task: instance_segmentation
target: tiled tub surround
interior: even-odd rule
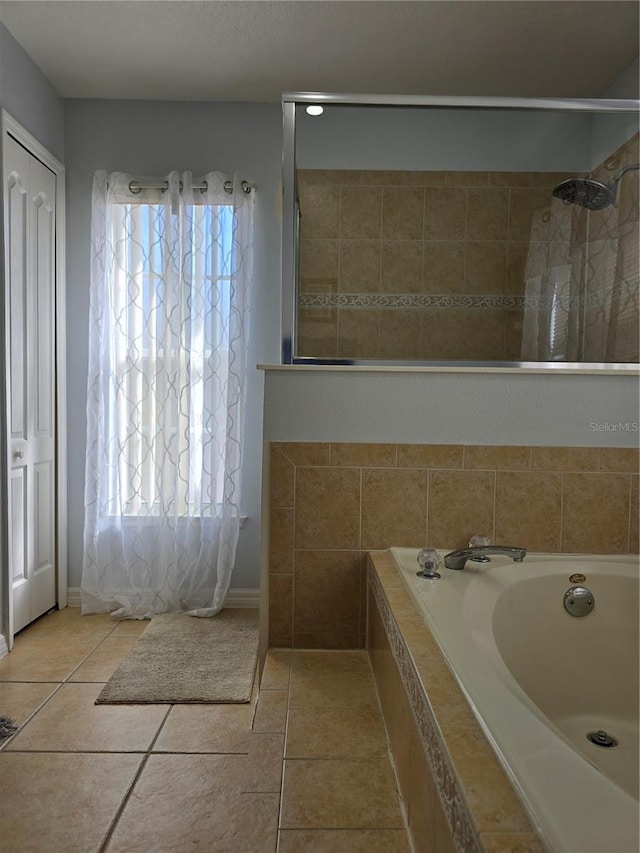
[[[416,853],[543,853],[546,849],[536,834],[521,803],[427,627],[406,590],[390,555],[382,552],[369,558],[368,629],[368,649],[393,757],[400,791],[407,813],[409,828]]]
[[[553,216],[552,188],[571,175],[553,172],[487,172],[298,170],[301,215],[298,318],[299,356],[326,358],[372,358],[422,360],[520,360],[524,309],[537,312],[537,296],[527,291],[527,264],[555,266],[559,252],[574,244],[587,261],[580,274],[587,282],[581,332],[586,360],[638,361],[638,173],[626,174],[619,185],[618,207],[593,212],[571,207],[570,235],[564,233],[566,216]],[[638,135],[606,159],[617,164],[637,163]],[[592,174],[607,182],[615,173],[601,164]],[[617,331],[603,343],[602,337],[611,324]],[[613,251],[615,274],[607,268]]]
[[[432,583],[416,577],[416,549],[390,549],[398,574],[455,676],[461,684],[523,794],[523,801],[549,847],[558,851],[635,853],[638,849],[638,563],[637,555],[580,556],[527,554],[524,563],[515,564],[507,557],[494,556],[487,567],[469,563],[464,571],[443,570],[441,580]],[[572,572],[583,572],[596,601],[596,610],[585,619],[572,619],[560,605]],[[615,733],[620,741],[619,749],[602,749],[588,742],[585,733],[602,729]],[[598,802],[596,813],[587,805]]]
[[[302,648],[363,648],[366,625],[366,553],[401,544],[406,547],[464,547],[475,532],[490,536],[494,542],[521,545],[535,552],[596,553],[638,553],[638,450],[623,448],[553,447],[359,443],[272,442],[270,456],[269,523],[269,645]]]

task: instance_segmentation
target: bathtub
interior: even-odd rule
[[[417,603],[448,664],[517,791],[539,835],[550,850],[566,853],[638,853],[638,580],[639,572],[637,556],[585,556],[529,553],[522,564],[495,555],[488,564],[467,563],[464,571],[441,569],[441,580],[427,580],[417,577],[416,549],[390,548],[390,552],[409,593]],[[596,602],[593,611],[585,617],[571,617],[562,605],[565,591],[576,583],[569,576],[581,573]],[[617,738],[618,746],[609,749],[589,743],[585,733],[603,729]]]

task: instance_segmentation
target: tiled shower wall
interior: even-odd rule
[[[269,593],[269,645],[315,648],[351,648],[364,646],[366,602],[366,552],[392,546],[453,548],[465,546],[473,533],[487,534],[495,542],[525,547],[531,551],[602,553],[638,553],[638,450],[610,448],[276,442],[271,443]]]
[[[298,170],[301,218],[300,233],[299,356],[408,359],[518,360],[520,353],[525,266],[534,218],[551,205],[551,189],[568,176],[564,173],[526,172],[479,172]]]
[[[557,250],[566,251],[568,237],[552,205],[552,188],[570,175],[550,172],[483,172],[299,170],[300,246],[298,328],[300,356],[328,358],[372,358],[418,360],[520,360],[524,306],[527,296],[525,274],[528,257],[545,257],[551,266],[558,264]],[[639,172],[625,173],[619,184],[616,204],[598,212],[571,206],[570,246],[576,245],[584,260],[582,292],[573,294],[583,308],[574,309],[581,343],[578,360],[638,362]],[[639,163],[638,133],[606,158],[591,175],[607,184],[623,165]]]

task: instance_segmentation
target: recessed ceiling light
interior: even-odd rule
[[[319,105],[310,105],[306,107],[306,114],[313,116],[320,116],[323,112],[323,107]]]

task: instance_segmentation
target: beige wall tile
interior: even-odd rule
[[[386,240],[422,240],[423,234],[424,189],[417,187],[387,188],[383,189],[382,214],[382,237]]]
[[[330,442],[304,442],[281,442],[276,445],[286,457],[296,466],[324,466],[330,464]]]
[[[564,474],[562,546],[561,550],[567,552],[590,553],[624,553],[628,547],[629,501],[629,474],[606,473],[584,474]]]
[[[300,236],[304,239],[325,239],[338,237],[340,194],[340,188],[334,187],[303,186],[299,190],[301,217],[301,229]]]
[[[281,819],[280,824],[282,829],[295,828],[369,828],[400,829],[404,827],[396,793],[394,777],[389,761],[385,759],[289,760],[285,761]]]
[[[465,797],[472,812],[474,821],[480,832],[528,832],[531,828],[525,811],[506,775],[499,763],[489,742],[482,734],[480,727],[450,734],[447,738],[447,748],[456,770],[464,780]]]
[[[270,507],[292,507],[294,503],[294,465],[283,453],[280,445],[271,444],[270,472]]]
[[[291,645],[293,636],[293,574],[271,574],[269,578],[269,641],[271,645]]]
[[[434,547],[445,548],[465,547],[473,534],[483,534],[493,538],[493,522],[495,474],[491,472],[477,471],[437,471],[429,473],[429,498],[427,531],[429,544]]]
[[[298,310],[298,355],[305,357],[331,358],[337,356],[337,328],[338,314],[336,308],[320,308],[300,306]]]
[[[363,187],[345,187],[341,188],[340,211],[340,239],[379,239],[381,234],[382,191],[378,188],[361,186]]]
[[[379,347],[380,309],[340,307],[338,311],[338,356],[353,358],[377,358]]]
[[[396,467],[396,445],[379,443],[331,443],[331,466],[368,467]]]
[[[464,293],[473,294],[495,294],[504,292],[506,284],[507,244],[503,242],[467,242],[466,247],[466,268]]]
[[[340,274],[339,279],[341,292],[378,292],[380,288],[380,263],[381,245],[380,240],[349,240],[341,239],[340,244]]]
[[[464,310],[463,317],[463,334],[462,357],[469,360],[503,360],[505,343],[505,313],[504,309],[478,308]]]
[[[380,694],[385,696],[385,701],[383,706],[385,723],[389,739],[389,746],[394,758],[394,762],[399,790],[402,798],[405,803],[409,802],[411,788],[411,751],[416,741],[416,728],[409,702],[394,660],[389,656],[387,663],[383,686]]]
[[[570,472],[589,471],[597,471],[599,467],[600,450],[596,448],[578,447],[532,447],[532,453],[531,466],[533,470],[562,471]]]
[[[366,550],[387,548],[395,544],[402,544],[408,547],[423,547],[426,539],[426,476],[424,472],[416,470],[395,470],[365,469],[363,473],[362,494],[362,548]]]
[[[519,361],[521,357],[522,345],[523,317],[523,308],[506,309],[504,313],[505,319],[505,343],[504,358],[508,361]]]
[[[410,773],[409,796],[406,804],[409,828],[413,842],[415,853],[438,853],[434,846],[434,819],[436,791],[433,777],[425,754],[423,745],[419,739],[414,728],[410,752]]]
[[[371,676],[366,653],[357,651],[337,654],[330,651],[293,651],[292,656],[292,676],[301,676],[314,678],[319,675],[334,675],[340,673],[357,674],[363,676],[365,684],[371,681]],[[292,707],[307,707],[304,705],[292,705]]]
[[[531,462],[531,448],[527,446],[503,446],[465,445],[464,450],[464,468],[495,470],[525,470],[530,468]]]
[[[489,186],[510,187],[525,187],[530,185],[531,181],[531,173],[525,172],[502,171],[500,172],[489,172],[488,179]]]
[[[294,532],[293,509],[272,507],[270,513],[270,534],[269,567],[270,573],[286,574],[293,572],[293,538]]]
[[[337,290],[338,270],[338,240],[300,240],[300,266],[299,273],[301,281],[305,281],[307,285],[305,289],[316,292],[325,291],[333,291]]]
[[[446,174],[446,186],[467,187],[487,186],[488,180],[488,173],[481,171],[448,171]]]
[[[604,471],[638,473],[639,469],[639,452],[637,448],[600,448],[600,470]]]
[[[363,172],[363,183],[384,186],[405,186],[418,187],[440,186],[445,185],[446,173],[443,171],[382,170],[380,171],[371,170]]]
[[[362,172],[358,170],[333,170],[311,169],[299,169],[297,172],[297,178],[299,186],[318,186],[360,184],[362,179]]]
[[[422,289],[422,266],[423,242],[416,240],[384,240],[382,244],[381,289],[384,293],[419,293]]]
[[[562,475],[558,473],[512,472],[498,472],[496,478],[495,535],[495,543],[526,547],[530,551],[554,552],[560,550],[562,497]]]
[[[551,205],[551,195],[547,188],[534,188],[511,189],[510,193],[509,212],[509,224],[508,239],[514,241],[528,241],[531,237],[533,221],[535,216],[537,225],[542,214]],[[544,239],[542,230],[539,239]]]
[[[507,262],[506,285],[506,292],[510,294],[519,295],[523,295],[525,291],[526,281],[525,282],[526,266],[530,245],[528,241],[526,242],[507,242]]]
[[[439,796],[436,795],[434,802],[434,853],[457,853],[457,849],[452,836]]]
[[[426,188],[425,193],[425,227],[424,234],[425,240],[464,240],[466,231],[466,212],[467,202],[465,189],[453,188]]]
[[[523,833],[504,833],[482,833],[480,837],[484,850],[488,853],[546,853],[547,848],[533,832]]]
[[[460,240],[444,240],[434,241],[430,240],[424,243],[424,268],[423,275],[425,291],[431,293],[464,293],[465,259],[465,243]]]
[[[363,648],[364,645],[363,636],[356,632],[329,632],[331,633],[320,632],[300,631],[294,633],[294,637],[293,644],[295,649],[324,650],[351,650]]]
[[[298,551],[295,555],[294,633],[359,633],[360,599],[360,568],[361,560],[359,551]]]
[[[379,354],[380,358],[401,359],[414,359],[419,358],[421,337],[421,317],[420,312],[414,309],[394,309],[380,310],[380,333]]]
[[[467,227],[466,234],[467,240],[473,240],[488,241],[503,240],[507,238],[509,208],[509,190],[494,188],[486,189],[472,189],[468,190],[467,209]]]
[[[421,358],[431,360],[436,359],[449,359],[456,360],[461,358],[461,342],[464,336],[464,309],[455,308],[451,309],[425,308],[422,315],[421,338]]]
[[[360,547],[360,470],[351,468],[298,468],[296,478],[295,544],[297,548],[310,549],[318,548],[351,549]]]
[[[463,445],[442,445],[432,444],[428,445],[412,444],[398,444],[397,449],[397,467],[420,468],[463,468]]]

